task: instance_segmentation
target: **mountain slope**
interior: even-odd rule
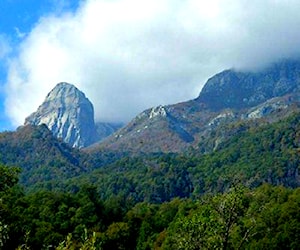
[[[35,126],[31,125],[27,125],[17,129],[17,131],[0,133],[0,162],[6,165],[11,165],[21,167],[22,171],[20,181],[28,186],[41,182],[54,179],[61,180],[73,176],[75,176],[87,170],[87,168],[83,162],[86,156],[77,150],[72,148],[63,142],[55,138],[45,125]]]
[[[121,151],[127,151],[132,153],[173,152],[180,152],[185,151],[190,148],[199,148],[199,145],[205,143],[209,137],[218,132],[220,125],[229,124],[233,122],[253,121],[257,119],[256,126],[260,123],[277,121],[281,116],[288,116],[292,111],[300,109],[300,62],[294,61],[286,61],[273,65],[269,68],[257,73],[249,73],[237,72],[233,70],[228,70],[214,76],[206,83],[198,98],[194,100],[167,106],[160,106],[144,111],[135,118],[126,126],[113,135],[89,149],[93,151],[106,148],[110,150]],[[214,147],[205,148],[201,147],[204,152],[212,150]],[[221,138],[215,138],[216,141]]]

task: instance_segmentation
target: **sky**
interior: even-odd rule
[[[174,0],[8,0],[0,0],[0,131],[13,130],[24,123],[25,118],[37,109],[51,89],[59,82],[68,82],[73,84],[85,93],[94,105],[95,121],[112,122],[127,122],[144,110],[154,106],[172,104],[196,98],[208,78],[225,69],[233,68],[244,71],[257,71],[276,61],[287,58],[300,58],[300,0],[294,0]]]

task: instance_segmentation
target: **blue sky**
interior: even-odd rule
[[[55,13],[58,15],[66,11],[75,11],[78,6],[79,2],[78,0],[65,1],[51,0],[0,0],[0,36],[2,36],[9,45],[9,56],[13,56],[17,52],[18,46],[22,41],[23,37],[22,36],[29,33],[33,27],[38,22],[40,18],[49,14],[50,13]],[[0,60],[0,124],[0,131],[7,130],[12,130],[15,126],[12,125],[10,120],[5,113],[4,101],[5,103],[5,93],[3,93],[3,87],[6,81],[7,73],[7,69],[6,60]]]
[[[300,32],[299,28],[300,18],[300,0],[279,1],[275,0],[208,0],[51,0],[0,0],[0,130],[13,129],[23,124],[25,118],[37,109],[51,89],[59,82],[68,82],[73,84],[85,93],[94,105],[95,121],[112,122],[127,122],[144,110],[154,106],[171,104],[188,100],[197,97],[208,78],[224,69],[233,68],[240,70],[259,70],[276,61],[286,58],[300,58]]]
[[[17,35],[16,30],[17,28],[21,32],[26,33],[30,31],[32,27],[41,17],[45,16],[50,13],[54,13],[59,14],[64,12],[67,10],[75,11],[78,6],[80,1],[78,0],[68,0],[70,1],[62,0],[1,0],[0,5],[1,9],[0,22],[0,30],[2,34],[7,34],[11,39],[15,40]]]

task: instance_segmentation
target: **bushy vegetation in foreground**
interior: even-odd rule
[[[29,194],[24,194],[21,187],[16,184],[18,170],[1,166],[0,173],[1,183],[0,190],[1,194],[0,207],[0,239],[1,249],[130,249],[297,249],[300,244],[300,188],[291,189],[280,186],[275,187],[265,184],[253,190],[238,185],[230,188],[228,192],[212,195],[204,195],[197,199],[176,198],[160,204],[153,204],[145,202],[134,204],[128,200],[109,199],[105,200],[100,199],[95,187],[91,186],[82,187],[77,193],[42,191]]]

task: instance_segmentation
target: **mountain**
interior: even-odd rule
[[[111,150],[135,153],[172,152],[182,152],[190,149],[194,149],[209,152],[217,148],[220,143],[229,136],[234,134],[235,130],[230,131],[229,124],[238,122],[252,124],[257,127],[268,122],[273,122],[289,115],[300,108],[300,62],[287,60],[271,66],[259,72],[241,72],[233,70],[226,70],[209,79],[196,99],[172,105],[154,107],[143,112],[136,117],[126,126],[100,143],[90,148],[91,152],[106,148]],[[227,124],[227,128],[223,128]]]
[[[272,98],[287,95],[285,94],[296,92],[300,90],[300,61],[285,60],[279,63],[275,64],[270,67],[262,71],[253,73],[249,72],[238,72],[234,70],[226,70],[216,75],[209,79],[203,88],[199,96],[196,100],[199,102],[204,103],[210,110],[219,111],[225,108],[237,109],[239,110],[256,106]]]
[[[31,125],[27,125],[18,128],[15,132],[6,132],[0,133],[0,145],[1,149],[0,156],[0,163],[11,166],[19,166],[22,170],[20,178],[22,184],[28,186],[44,182],[44,181],[53,179],[60,181],[68,177],[75,176],[88,170],[85,163],[84,165],[84,160],[86,157],[83,153],[70,147],[70,146],[54,137],[49,129],[44,125],[37,126]]]
[[[67,143],[74,147],[83,147],[91,144],[95,141],[96,129],[94,121],[94,111],[92,103],[85,97],[85,95],[74,86],[68,83],[63,82],[56,85],[54,89],[50,91],[43,103],[39,106],[38,110],[25,119],[25,124],[39,125],[44,124],[51,130],[56,137],[61,138]]]
[[[120,124],[99,123],[95,124],[94,119],[94,109],[92,104],[82,91],[78,90],[74,85],[63,82],[56,85],[55,88],[50,91],[43,103],[39,106],[38,110],[25,119],[25,124],[38,125],[45,124],[52,132],[56,137],[61,138],[67,143],[73,147],[81,148],[92,144],[97,141],[99,141],[113,132],[121,126]]]

